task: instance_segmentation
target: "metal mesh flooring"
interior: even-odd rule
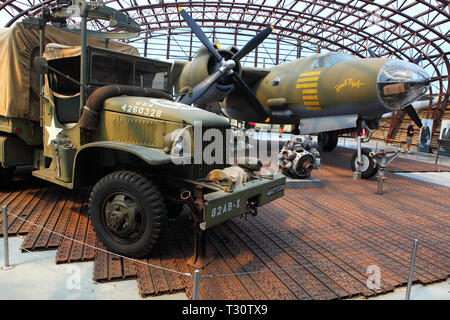
[[[424,284],[446,279],[450,274],[450,200],[448,188],[388,173],[383,196],[375,195],[377,185],[375,180],[353,181],[349,163],[352,150],[338,147],[337,152],[324,153],[322,167],[312,175],[324,182],[321,188],[298,190],[287,190],[284,197],[261,208],[257,217],[237,218],[208,231],[208,252],[217,258],[201,272],[200,299],[335,299],[359,295],[369,296],[389,291],[407,282],[413,239],[420,239],[414,279]],[[14,188],[0,194],[0,206],[8,205],[9,212],[33,223],[29,224],[11,215],[8,229],[10,235],[26,235],[22,247],[28,250],[56,250],[56,263],[94,261],[93,279],[99,282],[137,279],[137,287],[142,296],[155,295],[183,291],[191,298],[192,279],[180,273],[192,273],[193,269],[185,263],[192,254],[192,225],[185,214],[170,222],[163,242],[153,256],[134,262],[94,248],[105,248],[97,241],[87,216],[88,189],[71,191],[33,180],[16,181]],[[436,166],[399,158],[397,171],[436,171]],[[371,289],[367,286],[368,270],[372,266],[379,268],[381,276],[380,287]],[[50,232],[51,230],[77,241],[73,241]],[[146,264],[164,267],[159,269]],[[178,274],[165,269],[176,270]],[[450,168],[440,167],[444,171]]]

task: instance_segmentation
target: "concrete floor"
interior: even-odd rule
[[[411,147],[411,154],[408,154],[406,150],[405,153],[400,153],[399,157],[413,160],[426,162],[431,163],[435,163],[436,155],[435,153],[428,153],[418,152],[417,147]],[[396,144],[398,145],[387,144],[383,142],[372,140],[362,145],[364,147],[369,147],[378,151],[383,149],[386,150],[398,150],[403,148],[403,143],[402,145]],[[356,149],[356,140],[353,138],[344,138],[340,137],[338,143],[339,146],[343,146]],[[438,164],[445,166],[450,166],[450,158],[440,155],[438,160]],[[395,165],[394,161],[391,165]]]
[[[450,172],[423,172],[403,173],[399,173],[401,172],[397,173],[397,174],[411,178],[420,180],[425,181],[431,183],[442,185],[448,187],[450,187]]]
[[[137,289],[137,280],[130,280],[97,284],[92,280],[93,262],[86,262],[56,265],[55,260],[57,250],[21,253],[20,247],[23,240],[19,237],[11,237],[9,241],[9,260],[11,265],[15,264],[14,268],[7,270],[0,270],[0,299],[5,300],[23,299],[52,300],[143,300]],[[186,300],[187,296],[183,292],[175,294],[144,298],[146,300],[155,299],[176,300]],[[2,240],[0,251],[0,257],[1,265],[4,266],[4,249]]]
[[[410,296],[410,300],[450,300],[450,277],[445,281],[433,284],[427,285],[416,284],[412,286]],[[370,298],[360,297],[353,298],[350,300],[404,300],[406,292],[406,286],[395,289],[393,292],[385,294],[375,296]]]

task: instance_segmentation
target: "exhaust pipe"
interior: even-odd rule
[[[192,197],[192,195],[190,191],[189,190],[185,190],[181,192],[180,195],[181,200],[187,204],[192,212],[193,213],[196,215],[199,213],[198,207],[196,205]]]

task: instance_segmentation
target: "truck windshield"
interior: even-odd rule
[[[163,62],[127,55],[117,53],[105,50],[96,49],[91,49],[90,60],[91,58],[90,69],[90,84],[97,85],[119,84],[158,89],[169,91],[168,79],[169,65]]]
[[[134,85],[136,86],[166,90],[167,90],[167,78],[168,72],[160,67],[151,63],[144,63],[136,61],[135,70],[135,74]]]

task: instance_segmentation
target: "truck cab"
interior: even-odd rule
[[[0,158],[3,177],[10,173],[10,169],[20,165],[32,165],[35,170],[31,173],[36,177],[69,189],[92,187],[89,202],[89,215],[98,239],[111,251],[128,256],[139,257],[150,254],[163,238],[167,218],[181,213],[185,204],[190,211],[199,240],[203,231],[238,216],[257,213],[257,208],[284,195],[285,176],[278,174],[260,175],[261,166],[257,159],[236,159],[232,146],[233,141],[229,120],[213,113],[174,101],[169,77],[170,63],[96,46],[86,46],[87,68],[85,90],[81,91],[80,72],[81,46],[56,43],[49,43],[33,68],[43,75],[39,118],[25,119],[19,115],[0,114]],[[193,264],[199,263],[200,247],[194,250]],[[84,91],[87,98],[79,100]],[[221,144],[210,146],[221,139]]]
[[[148,144],[136,135],[143,136],[143,132],[149,128],[154,127],[155,123],[141,123],[132,129],[133,120],[128,117],[124,118],[108,109],[102,110],[98,113],[98,127],[93,130],[83,130],[78,123],[85,109],[80,104],[80,85],[73,79],[79,79],[80,69],[80,46],[67,46],[51,43],[46,46],[44,57],[48,64],[49,68],[45,75],[43,91],[42,117],[43,125],[43,146],[38,165],[40,169],[32,174],[69,188],[80,186],[95,181],[103,169],[94,167],[90,163],[88,170],[93,171],[88,180],[80,170],[72,172],[76,152],[89,143],[96,143],[95,156],[102,162],[101,142],[131,143],[148,146]],[[99,88],[111,85],[144,88],[150,88],[160,91],[160,95],[171,99],[171,88],[169,78],[170,64],[162,61],[154,60],[101,48],[87,46],[87,98]],[[149,110],[147,115],[152,115],[153,110]],[[143,115],[147,114],[141,109]],[[114,157],[109,157],[111,162]],[[157,114],[154,111],[155,120]],[[85,161],[78,158],[77,161]]]

